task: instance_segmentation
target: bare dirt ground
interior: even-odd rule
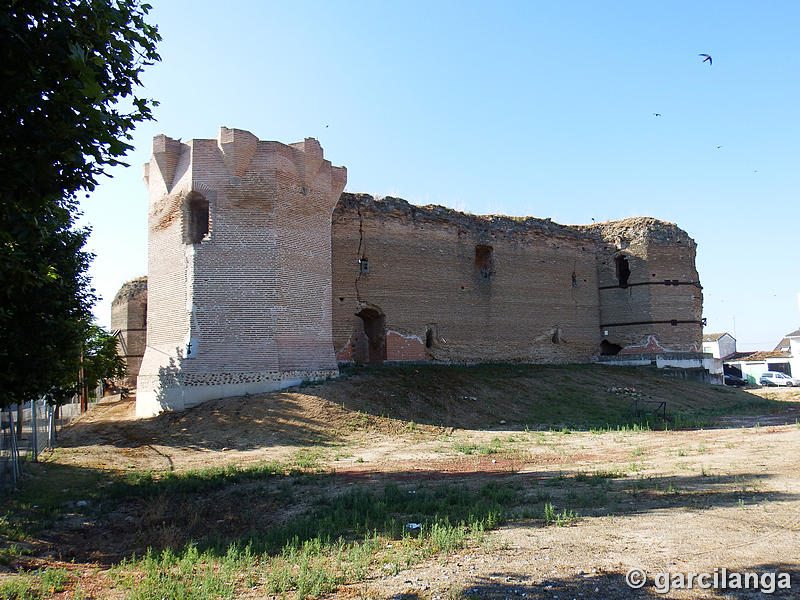
[[[536,431],[498,419],[484,427],[416,422],[360,411],[309,389],[208,403],[200,409],[148,419],[134,419],[132,399],[107,398],[62,431],[59,447],[47,461],[84,470],[169,472],[223,465],[248,465],[277,461],[331,473],[330,490],[340,490],[356,483],[395,481],[406,487],[429,481],[493,481],[518,487],[526,497],[547,498],[557,510],[569,507],[578,519],[567,519],[562,526],[546,525],[538,515],[518,514],[483,542],[456,553],[432,558],[393,573],[377,567],[359,582],[341,586],[335,597],[406,598],[766,598],[755,591],[699,589],[662,591],[654,586],[654,574],[712,573],[716,570],[790,573],[792,590],[779,590],[767,597],[800,598],[800,410],[800,389],[762,389],[746,392],[783,403],[769,414],[727,415],[719,419],[722,426],[687,430]],[[37,560],[44,565],[72,559],[83,565],[88,589],[94,589],[97,597],[124,597],[96,575],[133,548],[171,534],[180,543],[185,530],[197,524],[176,520],[168,533],[162,524],[167,514],[180,510],[163,499],[161,507],[122,504],[112,516],[98,522],[59,525],[44,540]],[[638,591],[625,584],[625,573],[634,568],[646,570],[649,583]],[[202,517],[222,523],[226,515],[210,513]],[[221,498],[213,502],[221,514],[229,508]]]

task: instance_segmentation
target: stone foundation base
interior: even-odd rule
[[[228,377],[221,377],[217,374],[199,375],[191,374],[191,381],[188,385],[180,380],[181,376],[173,376],[172,385],[165,386],[160,385],[159,376],[139,376],[136,400],[136,417],[153,417],[165,411],[180,411],[193,407],[209,400],[253,394],[264,393],[298,385],[305,381],[318,381],[338,376],[338,370],[293,371],[245,374],[247,376],[234,378],[238,382],[222,383],[200,383],[203,379],[207,381],[232,380]]]

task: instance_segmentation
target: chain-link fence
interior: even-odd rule
[[[37,461],[40,453],[46,449],[55,447],[57,432],[74,417],[80,414],[80,403],[76,397],[73,402],[61,406],[57,409],[47,403],[44,399],[28,402],[22,405],[13,405],[0,411],[0,491],[16,488],[25,460]]]

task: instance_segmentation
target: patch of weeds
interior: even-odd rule
[[[66,583],[68,579],[68,571],[64,568],[47,568],[35,572],[39,579],[41,590],[47,594],[52,594],[62,592],[66,587]]]
[[[645,452],[643,448],[639,446],[638,446],[633,449],[632,449],[630,454],[634,457],[638,457],[642,456],[646,453]]]
[[[496,437],[488,444],[473,444],[462,442],[455,442],[453,445],[453,451],[467,455],[487,455],[500,453],[504,451],[501,440]]]
[[[166,549],[160,552],[150,550],[143,558],[124,561],[110,572],[116,586],[126,589],[129,600],[141,600],[164,597],[191,600],[224,600],[236,596],[241,586],[262,587],[266,593],[295,596],[298,600],[333,593],[341,583],[362,580],[375,564],[409,565],[434,555],[453,552],[464,548],[470,541],[480,544],[485,541],[485,532],[505,523],[505,508],[518,503],[521,483],[502,485],[492,482],[478,489],[452,485],[416,489],[414,495],[393,485],[386,486],[381,493],[367,488],[352,489],[335,498],[322,498],[314,509],[280,526],[252,532],[234,544],[209,544],[203,547],[191,544],[181,551]],[[404,525],[409,522],[421,523],[418,534],[412,535]]]
[[[555,524],[558,526],[566,526],[576,522],[581,518],[576,512],[572,510],[568,510],[565,508],[559,513],[555,515]]]
[[[563,474],[559,474],[559,475],[549,478],[544,481],[544,485],[551,487],[559,486],[567,479]]]
[[[558,526],[565,526],[575,522],[581,518],[573,511],[565,508],[559,513],[557,513],[553,505],[548,502],[543,506],[543,518],[547,526],[554,524]]]
[[[417,424],[412,420],[413,421],[409,421],[405,428],[409,431],[416,431],[417,429]]]
[[[582,492],[577,494],[574,503],[576,506],[597,508],[606,504],[608,498],[606,490],[598,488],[587,489]]]
[[[697,450],[698,454],[703,454],[705,453],[707,449],[705,444],[704,443],[700,443],[698,446]]]
[[[546,502],[543,508],[543,518],[546,525],[552,524],[555,520],[555,512],[552,503]]]
[[[0,599],[5,600],[38,600],[40,597],[39,589],[34,578],[28,575],[19,575],[9,578],[0,585]]]
[[[311,470],[318,471],[323,469],[321,462],[320,462],[324,456],[323,451],[317,448],[304,448],[297,451],[290,460],[289,464],[294,467],[304,470]]]
[[[624,472],[617,470],[601,470],[590,473],[582,472],[575,475],[575,481],[592,485],[597,486],[610,479],[620,478],[625,476]]]
[[[39,600],[64,591],[68,577],[67,569],[62,568],[47,568],[27,573],[21,573],[6,580],[0,587],[0,600]]]
[[[127,600],[151,600],[155,598],[177,598],[189,600],[207,600],[228,599],[233,597],[238,571],[229,567],[217,560],[211,553],[201,552],[194,545],[190,545],[182,552],[176,552],[168,548],[159,553],[149,550],[141,560],[122,561],[115,576],[118,585],[128,590]]]

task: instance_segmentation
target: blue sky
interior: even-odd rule
[[[147,199],[140,168],[149,158],[153,136],[162,133],[181,139],[214,138],[220,125],[247,129],[262,139],[292,142],[316,136],[333,164],[348,167],[348,191],[398,196],[418,204],[440,204],[468,212],[549,217],[566,225],[650,215],[679,224],[698,244],[697,266],[704,289],[706,332],[734,332],[741,350],[772,349],[782,336],[800,326],[800,241],[797,233],[800,222],[800,121],[796,113],[800,91],[800,2],[398,2],[210,1],[156,0],[150,19],[160,29],[162,62],[145,71],[143,95],[159,100],[155,121],[138,126],[128,168],[115,168],[83,204],[83,223],[93,226],[89,249],[97,255],[91,273],[102,300],[96,310],[99,323],[109,325],[111,300],[122,282],[146,273]],[[703,63],[699,53],[711,54],[714,64]]]

